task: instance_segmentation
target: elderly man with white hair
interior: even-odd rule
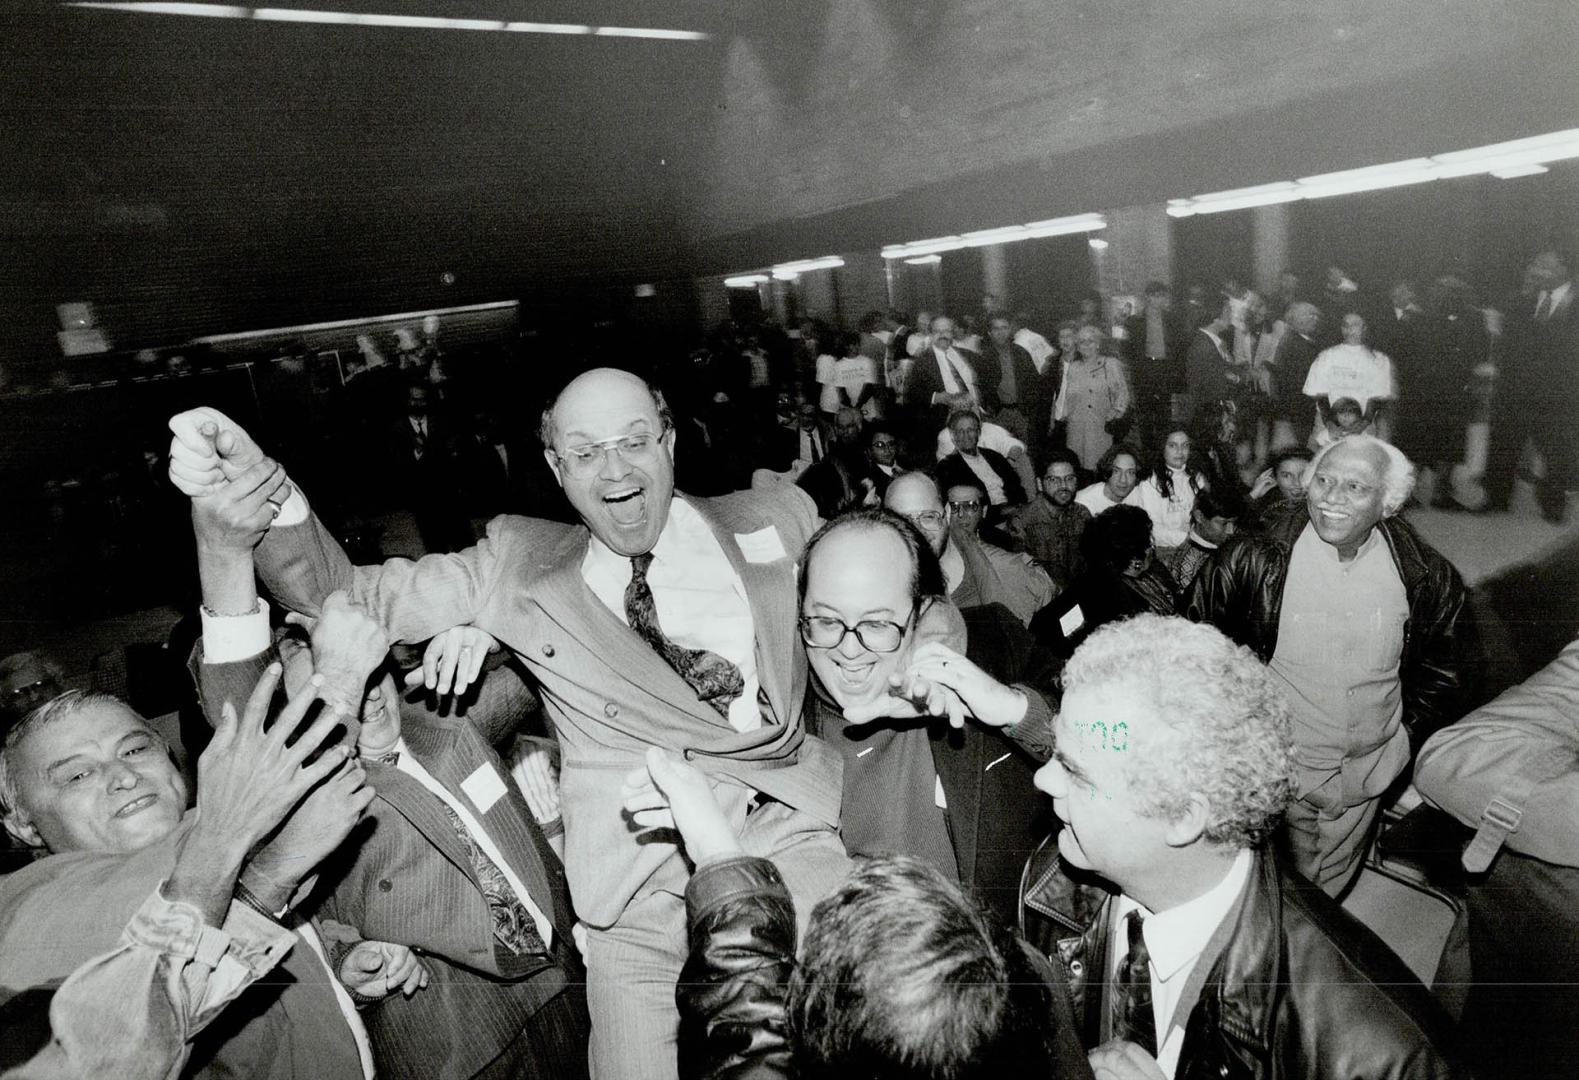
[[[1383,796],[1409,765],[1414,751],[1433,732],[1456,718],[1455,702],[1465,697],[1467,646],[1473,637],[1466,610],[1467,594],[1458,571],[1397,515],[1413,490],[1415,469],[1398,448],[1371,436],[1353,434],[1323,449],[1307,469],[1307,504],[1271,521],[1263,533],[1234,538],[1200,570],[1183,609],[1191,619],[1210,623],[1257,654],[1284,684],[1294,706],[1294,736],[1299,777],[1298,799],[1287,813],[1282,838],[1299,870],[1333,896],[1340,896],[1352,884],[1374,831]]]

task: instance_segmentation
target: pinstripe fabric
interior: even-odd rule
[[[584,975],[571,942],[572,915],[562,870],[514,785],[486,813],[471,807],[555,928],[552,955],[516,955],[496,944],[492,918],[468,857],[445,813],[443,803],[416,780],[393,767],[369,764],[369,782],[378,794],[334,873],[324,873],[321,914],[356,928],[367,939],[397,942],[420,948],[433,976],[428,987],[409,999],[395,994],[363,1012],[381,1076],[463,1080],[483,1072],[503,1054],[526,1055],[542,1040],[521,1040],[522,1032],[536,1024],[536,1014]],[[496,754],[468,722],[409,706],[402,709],[402,730],[408,748],[448,791],[461,792],[460,781],[484,763],[504,772]],[[205,711],[212,717],[226,700],[242,700],[268,658],[261,656],[235,664],[197,665]],[[567,1005],[554,1006],[561,1025],[580,1028],[531,1074],[554,1075],[567,1057],[585,1056],[587,1021],[579,990]]]

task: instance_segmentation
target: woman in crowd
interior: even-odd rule
[[[1066,422],[1067,445],[1079,458],[1083,469],[1093,469],[1121,432],[1117,426],[1130,409],[1130,388],[1122,363],[1116,358],[1102,353],[1102,332],[1092,325],[1083,325],[1077,332],[1075,342],[1077,351],[1066,367],[1062,390],[1055,405],[1054,420]]]
[[[1306,499],[1305,474],[1312,456],[1310,451],[1302,447],[1290,447],[1277,452],[1271,459],[1267,468],[1260,473],[1250,491],[1251,508],[1250,519],[1258,526],[1294,508],[1304,508]]]
[[[1303,389],[1305,396],[1315,399],[1319,418],[1315,439],[1316,445],[1324,445],[1342,434],[1353,434],[1353,424],[1343,424],[1335,414],[1335,404],[1344,399],[1352,400],[1359,408],[1360,418],[1357,430],[1390,442],[1392,425],[1391,408],[1397,396],[1392,362],[1388,356],[1371,347],[1367,341],[1365,320],[1359,313],[1350,311],[1341,320],[1343,341],[1321,352],[1313,363]]]
[[[1191,462],[1191,437],[1185,429],[1179,428],[1168,433],[1155,466],[1138,487],[1140,503],[1152,520],[1154,545],[1165,551],[1182,545],[1188,536],[1196,493],[1207,485],[1205,474]]]

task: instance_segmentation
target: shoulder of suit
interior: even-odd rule
[[[722,526],[738,532],[751,532],[771,525],[798,539],[797,547],[809,538],[818,518],[815,501],[797,484],[777,486],[766,490],[744,490],[722,495],[690,500]]]

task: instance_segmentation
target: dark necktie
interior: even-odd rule
[[[531,915],[497,865],[478,845],[460,817],[448,803],[443,803],[444,811],[469,857],[493,919],[495,937],[515,955],[546,954],[548,950]]]
[[[1543,323],[1549,318],[1552,308],[1552,294],[1549,290],[1541,294],[1535,315],[1535,323]]]
[[[1135,1043],[1155,1058],[1158,1049],[1155,1020],[1152,1005],[1152,990],[1149,966],[1149,953],[1142,932],[1143,917],[1138,910],[1131,910],[1127,917],[1128,950],[1118,969],[1113,1014],[1114,1036]]]
[[[727,719],[731,703],[743,693],[744,682],[739,668],[724,657],[707,650],[683,648],[668,638],[659,625],[654,598],[646,577],[654,556],[649,552],[632,558],[632,578],[624,594],[625,609],[630,626],[695,690],[699,698]]]

